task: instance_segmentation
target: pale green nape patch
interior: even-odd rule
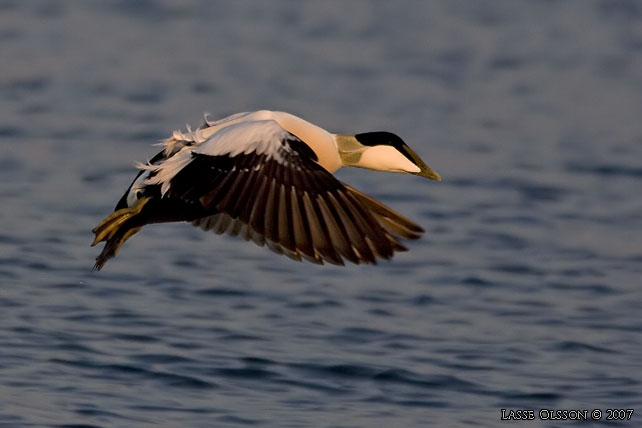
[[[340,158],[344,166],[357,166],[361,159],[362,154],[367,148],[356,139],[354,135],[336,135],[335,138]]]

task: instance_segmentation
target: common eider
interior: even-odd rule
[[[125,241],[147,224],[186,221],[207,231],[238,236],[299,261],[303,259],[319,264],[326,262],[343,265],[344,259],[354,263],[376,263],[377,259],[391,259],[395,251],[406,251],[399,239],[418,239],[424,231],[420,226],[370,197],[335,178],[332,173],[343,166],[412,174],[436,180],[441,180],[401,138],[391,132],[369,132],[352,135],[333,134],[290,113],[263,110],[235,114],[217,121],[208,120],[197,130],[175,131],[171,137],[159,143],[164,149],[146,163],[137,164],[140,171],[115,208],[93,231],[95,238],[92,246],[104,241],[105,247],[97,258],[93,270],[100,270],[108,259],[114,257]]]

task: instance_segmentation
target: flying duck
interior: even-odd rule
[[[343,265],[344,259],[356,264],[367,263],[376,264],[376,259],[390,259],[396,251],[406,251],[399,239],[417,239],[424,232],[420,226],[377,201],[335,178],[332,173],[343,166],[412,174],[441,181],[439,174],[431,169],[397,135],[387,132],[370,132],[353,135],[333,134],[290,113],[262,110],[235,114],[217,121],[207,120],[198,130],[175,131],[171,137],[159,143],[164,149],[146,163],[137,164],[139,172],[110,215],[92,230],[95,236],[92,246],[104,241],[105,247],[96,259],[93,270],[100,270],[108,259],[114,257],[124,242],[147,224],[186,221],[207,231],[241,237],[296,260]]]

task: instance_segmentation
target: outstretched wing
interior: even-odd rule
[[[341,182],[317,163],[315,153],[301,140],[278,125],[274,120],[240,122],[221,130],[199,145],[182,151],[154,169],[148,184],[160,184],[164,197],[177,198],[192,203],[197,201],[212,215],[195,220],[193,224],[207,230],[241,236],[297,260],[305,259],[317,263],[343,264],[343,258],[355,263],[375,263],[378,258],[390,259],[396,251],[405,251],[398,238],[417,239],[423,231],[419,226],[373,199]]]

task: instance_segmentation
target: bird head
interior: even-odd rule
[[[352,135],[336,135],[336,140],[341,160],[343,165],[383,171],[406,173],[441,181],[441,176],[425,164],[421,158],[397,135],[389,132],[369,132]]]

